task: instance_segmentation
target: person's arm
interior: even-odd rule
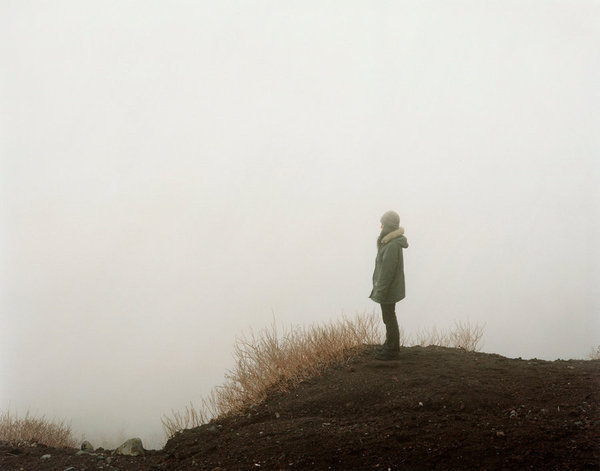
[[[396,275],[399,258],[399,253],[400,249],[395,243],[391,247],[387,247],[383,255],[380,274],[376,283],[375,289],[372,297],[377,300],[384,300],[387,293]]]

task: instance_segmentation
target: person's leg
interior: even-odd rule
[[[386,327],[386,340],[384,344],[385,350],[395,352],[399,352],[399,328],[395,311],[395,304],[381,304],[383,321]]]
[[[388,342],[387,333],[387,325],[386,328],[386,338],[383,344],[381,345],[376,347],[376,352],[380,352],[385,350],[386,349],[387,349]],[[386,311],[383,304],[380,304],[381,309],[382,313],[382,319],[384,323],[385,326],[386,322]]]

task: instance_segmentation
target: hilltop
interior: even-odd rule
[[[440,347],[402,347],[400,361],[382,362],[373,359],[373,346],[361,348],[344,364],[328,368],[322,375],[304,381],[288,393],[274,392],[263,402],[250,407],[243,414],[212,421],[208,424],[181,432],[169,440],[163,450],[148,453],[144,458],[114,457],[110,464],[91,456],[73,456],[73,450],[62,449],[0,447],[0,469],[31,470],[40,468],[40,454],[54,454],[42,469],[64,471],[69,465],[75,469],[164,470],[312,469],[473,470],[525,469],[566,470],[600,469],[600,360],[553,361],[510,359],[497,355]]]

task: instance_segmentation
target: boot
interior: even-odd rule
[[[385,349],[382,350],[377,352],[376,351],[375,358],[378,360],[384,361],[395,360],[399,359],[399,350]]]
[[[388,346],[388,341],[386,340],[382,345],[378,346],[375,347],[375,351],[376,353],[380,353],[386,350]]]

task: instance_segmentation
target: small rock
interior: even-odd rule
[[[91,452],[89,453],[94,452],[94,448],[90,442],[86,440],[87,441],[82,442],[80,449],[84,451]]]
[[[49,460],[51,457],[51,455],[49,454],[45,454],[40,457],[40,459],[46,461],[44,460]]]
[[[106,463],[110,465],[110,464],[112,460],[112,458],[110,457],[108,457],[105,459]]]
[[[87,451],[83,450],[80,450],[76,452],[76,456],[87,455],[91,454]]]
[[[496,434],[497,437],[504,437],[505,435],[506,434],[502,431],[497,431]]]
[[[516,418],[517,416],[517,411],[513,409],[510,413],[510,418]]]
[[[419,402],[419,407],[423,407],[423,403],[421,402]]]
[[[145,453],[142,443],[141,438],[133,438],[126,441],[113,452],[113,454],[129,456],[137,456],[144,455]]]
[[[280,414],[277,412],[276,411],[275,416],[276,418],[280,418]]]
[[[69,467],[64,470],[65,471],[74,471],[77,469],[74,467]]]

